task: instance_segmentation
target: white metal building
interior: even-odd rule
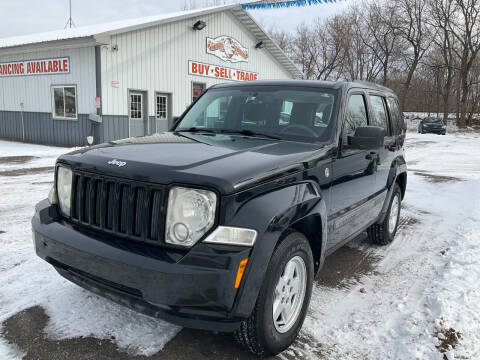
[[[0,39],[0,138],[70,146],[87,144],[87,136],[93,135],[96,143],[133,136],[139,136],[167,130],[174,116],[179,116],[205,88],[218,82],[264,79],[280,79],[302,77],[301,73],[251,16],[238,5],[227,5],[219,7],[168,14],[139,19],[4,39]]]

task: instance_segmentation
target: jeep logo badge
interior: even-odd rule
[[[128,163],[121,161],[119,161],[115,159],[112,160],[107,163],[110,165],[115,165],[119,167],[122,167],[126,165]]]

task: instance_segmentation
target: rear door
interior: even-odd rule
[[[329,226],[329,236],[328,245],[330,249],[334,249],[351,236],[366,226],[373,218],[371,212],[371,202],[375,184],[375,164],[369,154],[377,149],[353,149],[350,140],[355,133],[356,127],[368,126],[367,96],[365,92],[359,90],[349,93],[343,120],[343,128],[339,148],[339,157],[332,163],[333,174],[332,190],[328,220]]]
[[[370,114],[369,119],[369,125],[383,128],[385,132],[385,137],[383,146],[375,150],[379,157],[377,163],[377,170],[375,182],[375,194],[379,194],[387,189],[387,181],[396,150],[396,138],[393,133],[387,109],[386,97],[379,93],[369,93]]]

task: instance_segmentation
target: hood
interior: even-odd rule
[[[211,187],[216,189],[221,193],[226,194],[275,178],[283,176],[288,172],[301,170],[305,165],[302,161],[310,157],[313,151],[320,149],[322,145],[231,135],[211,134],[190,134],[162,133],[145,137],[131,138],[82,149],[60,157],[58,161],[70,164],[73,168],[111,176],[167,185],[173,183]]]

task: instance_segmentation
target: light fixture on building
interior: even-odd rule
[[[196,30],[200,31],[204,29],[207,25],[205,21],[200,20],[198,21],[193,25],[193,29]]]
[[[263,41],[259,41],[255,46],[256,49],[263,49],[264,47],[264,43]]]

